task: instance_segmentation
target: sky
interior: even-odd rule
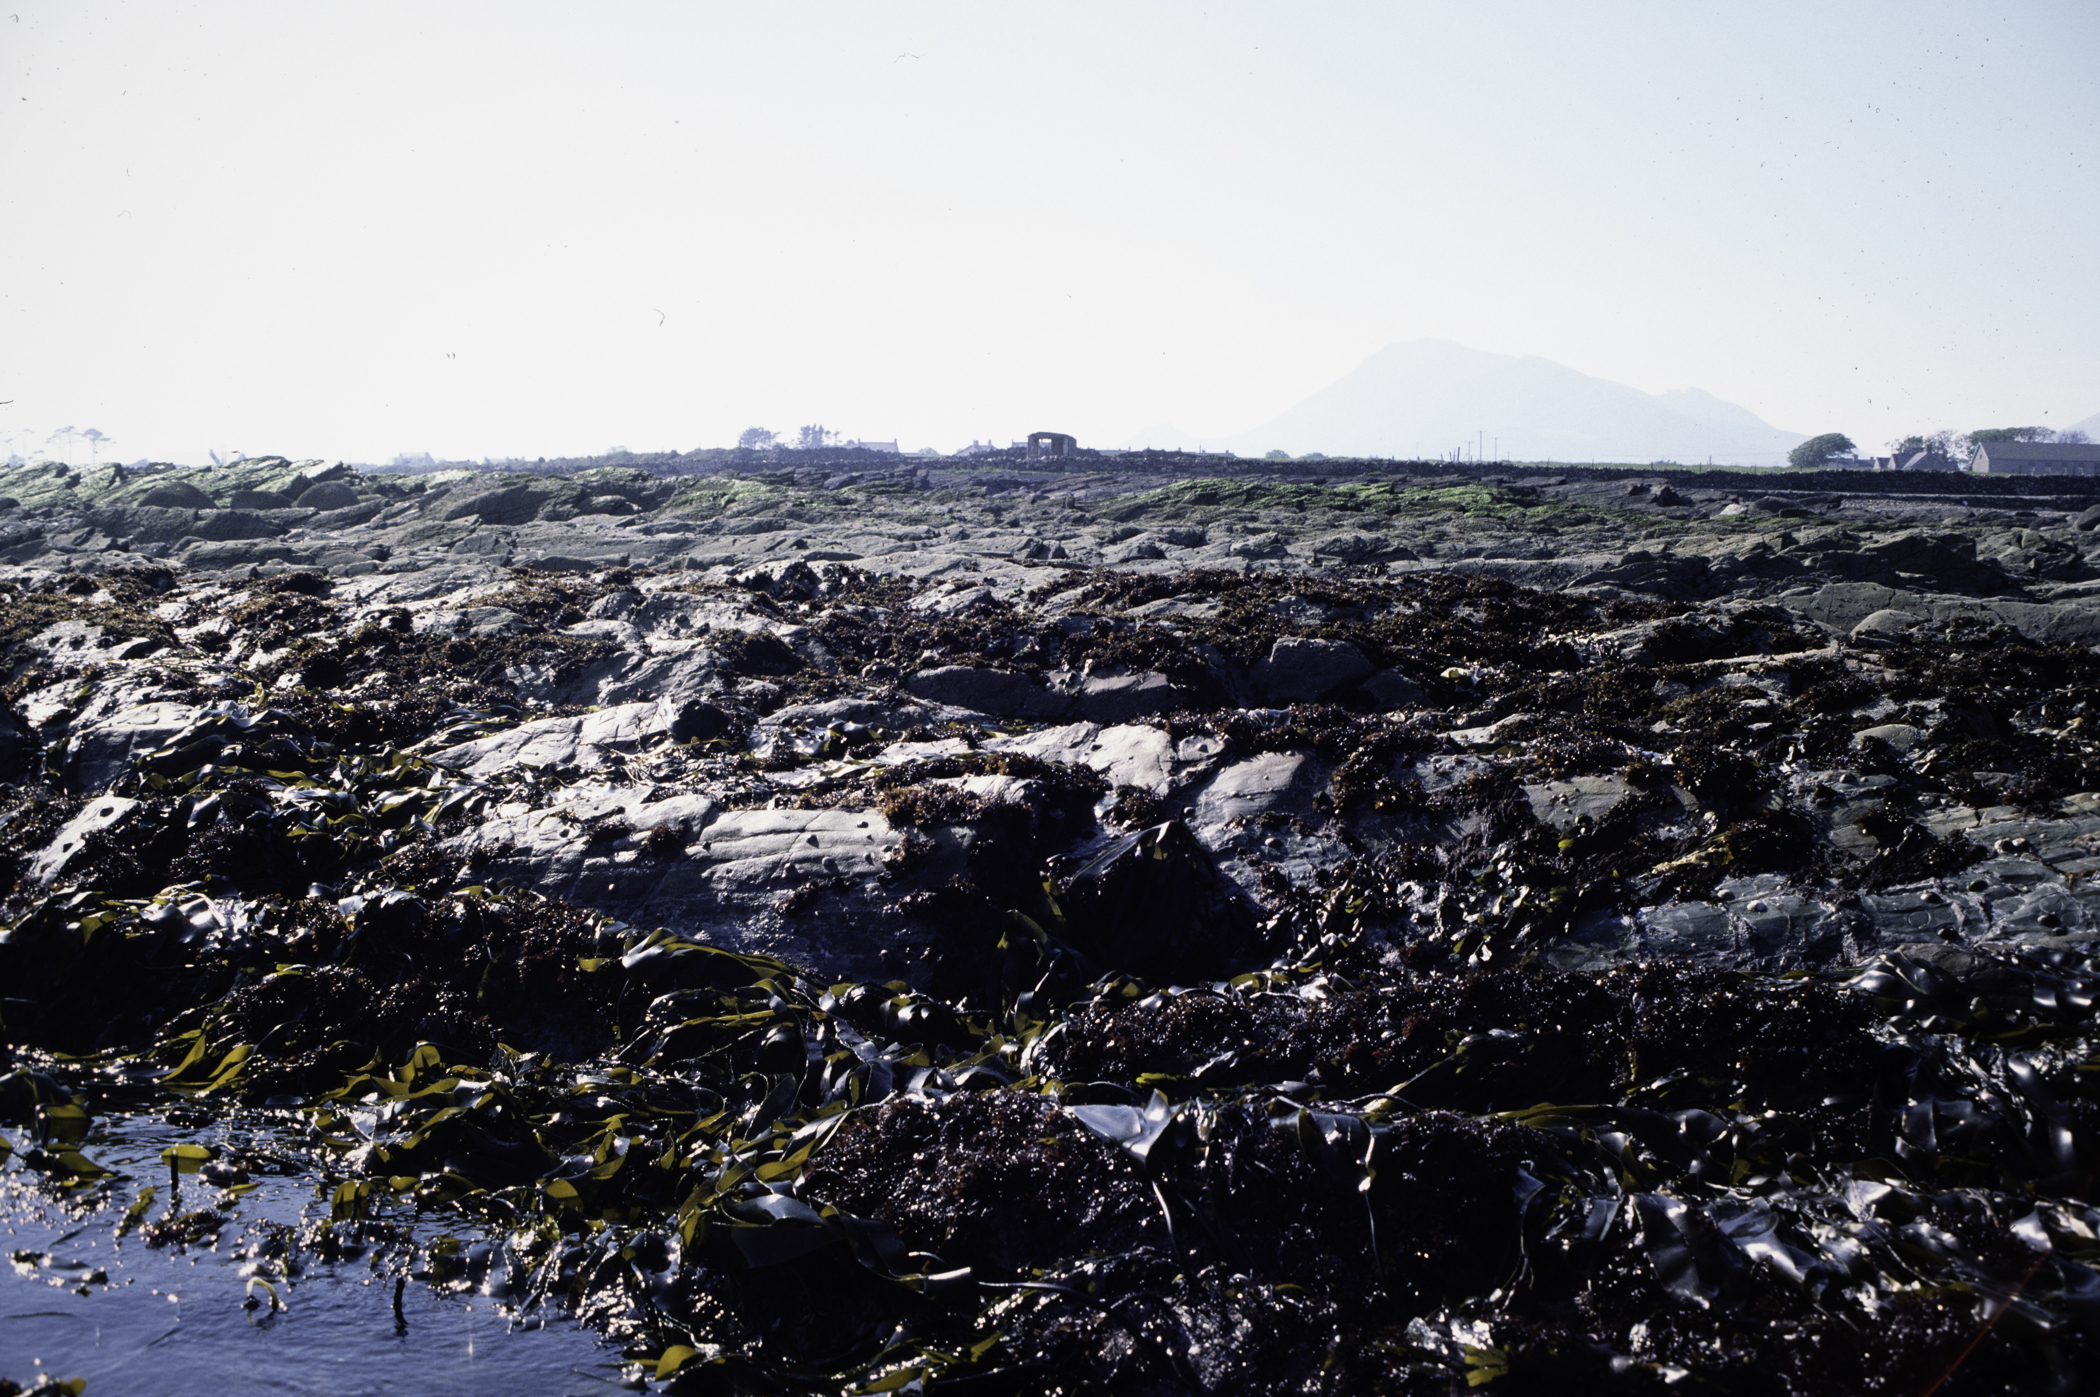
[[[204,461],[210,451],[383,461],[401,452],[464,460],[730,445],[742,428],[822,424],[848,436],[944,449],[1053,429],[1112,445],[1159,421],[1218,436],[1258,426],[1392,342],[1431,337],[1550,360],[1651,391],[1698,386],[1795,432],[1843,431],[1868,448],[1909,432],[2074,421],[2100,411],[2100,13],[2092,0],[1696,3],[948,4],[125,4],[0,0],[0,438],[30,456],[62,425],[105,432],[100,458]]]

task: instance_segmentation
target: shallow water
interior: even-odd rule
[[[151,1248],[139,1231],[116,1237],[118,1224],[146,1186],[157,1189],[144,1220],[172,1216],[170,1180],[159,1151],[201,1137],[150,1116],[99,1122],[82,1147],[87,1156],[120,1175],[84,1198],[71,1198],[16,1162],[0,1171],[0,1234],[13,1263],[0,1277],[0,1375],[28,1386],[42,1375],[86,1378],[88,1394],[154,1393],[169,1397],[234,1397],[238,1394],[495,1393],[565,1394],[607,1391],[620,1382],[618,1356],[588,1331],[561,1317],[520,1319],[486,1294],[450,1294],[410,1279],[402,1289],[397,1319],[395,1278],[371,1257],[286,1266],[264,1254],[273,1228],[329,1216],[311,1175],[255,1176],[255,1189],[235,1199],[194,1177],[181,1180],[180,1211],[210,1208],[230,1218],[215,1241]],[[463,1234],[453,1227],[416,1224],[418,1242]],[[268,1291],[250,1280],[268,1281],[282,1303],[273,1311]]]

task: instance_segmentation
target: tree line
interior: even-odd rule
[[[2014,442],[2084,444],[2091,439],[2080,430],[2055,431],[2043,426],[1978,429],[1961,435],[1946,429],[1929,435],[1909,435],[1888,443],[1890,454],[1900,462],[1923,455],[1916,469],[1960,470],[1981,447]],[[1789,465],[1798,468],[1819,468],[1855,457],[1858,448],[1848,436],[1835,432],[1816,435],[1798,445],[1789,454]]]

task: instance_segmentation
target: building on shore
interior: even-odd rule
[[[1913,452],[1873,457],[1872,462],[1874,469],[1884,471],[1955,470],[1958,466],[1949,458],[1931,451],[1922,450]]]
[[[2093,476],[2100,475],[2100,444],[2079,443],[2001,442],[1978,447],[1968,469],[1976,473]]]

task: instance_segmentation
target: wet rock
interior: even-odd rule
[[[137,812],[140,803],[133,799],[111,796],[100,796],[89,800],[79,813],[62,826],[55,837],[30,863],[26,875],[34,884],[47,885],[62,878],[85,861],[89,851],[89,836],[116,829]]]
[[[631,791],[601,789],[580,794],[545,809],[493,819],[447,842],[445,849],[475,876],[515,878],[545,893],[643,925],[660,926],[739,952],[785,954],[833,979],[866,978],[882,969],[882,953],[906,942],[910,930],[883,891],[884,860],[898,849],[902,837],[876,810],[861,808],[814,810],[723,810],[711,799],[689,795],[647,802]]]
[[[1135,674],[1090,676],[1081,682],[1076,695],[1077,710],[1089,721],[1107,724],[1121,723],[1132,719],[1171,712],[1181,705],[1181,695],[1168,678],[1156,671]]]
[[[1593,824],[1607,816],[1633,793],[1631,785],[1623,779],[1612,777],[1582,777],[1567,781],[1557,781],[1525,786],[1523,790],[1535,817],[1541,822],[1563,831],[1573,830],[1585,822]]]
[[[1342,641],[1293,637],[1276,640],[1265,660],[1256,665],[1250,677],[1257,687],[1275,699],[1288,702],[1310,702],[1369,676],[1374,668],[1355,645]]]
[[[1072,700],[1043,686],[1026,675],[1010,671],[953,665],[922,670],[904,679],[903,688],[916,696],[933,702],[1001,717],[1052,717],[1068,710]]]
[[[130,772],[136,759],[165,745],[192,725],[200,711],[195,705],[160,700],[127,708],[93,724],[77,728],[66,743],[59,763],[79,790],[101,792]]]
[[[1671,903],[1642,911],[1641,930],[1645,949],[1651,954],[1709,964],[1732,964],[1738,953],[1735,928],[1725,908],[1706,902]]]
[[[1214,843],[1225,841],[1227,828],[1279,810],[1302,809],[1319,782],[1320,767],[1309,754],[1300,752],[1270,752],[1225,767],[1198,793],[1192,817],[1195,827]]]
[[[667,737],[678,713],[652,701],[621,704],[578,717],[541,719],[432,753],[431,763],[484,779],[512,768],[568,768],[591,770],[638,751],[651,741]]]

